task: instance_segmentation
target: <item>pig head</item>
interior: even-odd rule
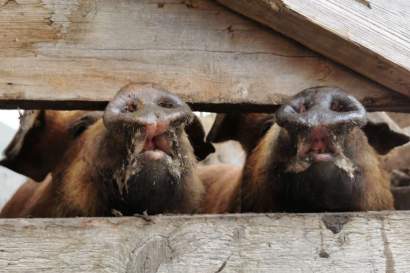
[[[188,213],[195,212],[203,191],[203,187],[195,172],[196,160],[190,143],[184,131],[186,125],[192,121],[193,114],[187,105],[176,96],[152,84],[130,84],[122,89],[107,106],[103,114],[103,118],[96,121],[79,133],[62,158],[52,170],[52,177],[47,179],[34,190],[24,212],[19,216],[56,217],[81,216],[108,216],[114,211],[129,215],[146,211],[151,214],[183,212]]]
[[[242,175],[241,188],[241,193],[238,197],[242,211],[292,211],[303,212],[326,211],[379,210],[393,208],[393,200],[389,189],[390,185],[389,176],[381,167],[378,155],[368,143],[366,136],[360,128],[366,124],[366,112],[363,106],[353,97],[334,87],[316,87],[302,91],[281,107],[276,113],[276,123],[269,128],[254,149],[249,155]]]

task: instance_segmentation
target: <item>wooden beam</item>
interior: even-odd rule
[[[273,111],[272,105],[278,105],[286,98],[306,88],[319,85],[331,85],[338,86],[355,95],[371,110],[410,111],[410,100],[387,89],[309,50],[277,33],[232,12],[212,1],[202,0],[187,1],[167,0],[121,0],[117,1],[107,0],[26,0],[12,1],[0,0],[0,107],[11,108],[102,109],[105,105],[121,87],[130,82],[155,82],[176,93],[193,105],[196,110],[225,111],[241,110],[252,111]]]
[[[242,14],[268,26],[339,63],[343,64],[352,69],[389,88],[410,97],[410,2],[406,0],[387,1],[383,0],[306,0],[302,1],[296,0],[216,0],[219,2]]]
[[[28,219],[0,220],[0,272],[138,272],[176,272],[316,272],[410,272],[408,253],[410,246],[410,231],[408,227],[410,216],[408,212],[381,213],[319,214],[283,214],[188,216],[155,216],[148,221],[138,218],[88,218],[66,219]]]

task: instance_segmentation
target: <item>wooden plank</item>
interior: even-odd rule
[[[387,1],[383,0],[307,0],[303,1],[295,0],[216,0],[242,14],[262,23],[316,51],[350,68],[391,89],[406,95],[410,97],[410,1],[406,0]]]
[[[360,272],[410,272],[410,264],[408,252],[410,247],[409,212],[379,213],[319,214],[282,214],[190,216],[157,216],[148,221],[138,218],[88,218],[66,219],[28,219],[0,220],[0,272],[139,272],[195,273],[200,272]]]
[[[406,113],[388,113],[391,118],[402,128],[410,127],[410,115]]]
[[[68,108],[101,109],[119,88],[132,81],[155,82],[180,95],[194,106],[196,110],[229,111],[237,109],[253,111],[262,110],[273,111],[272,105],[279,105],[283,100],[305,88],[320,85],[333,85],[338,86],[357,96],[370,110],[410,111],[410,100],[366,79],[351,71],[256,23],[242,17],[211,1],[203,0],[184,1],[174,0],[98,0],[0,0],[0,108]]]

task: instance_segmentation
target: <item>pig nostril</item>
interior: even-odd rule
[[[306,104],[301,104],[299,107],[299,113],[302,113],[306,111],[307,109]]]
[[[337,100],[333,100],[331,104],[330,109],[335,112],[342,112],[340,113],[352,111],[352,107],[351,107],[346,103],[342,101]]]
[[[137,111],[139,107],[138,108],[138,103],[135,101],[130,101],[132,102],[128,102],[124,107],[123,112],[128,112],[130,113],[135,112]]]
[[[167,108],[169,109],[176,108],[177,106],[176,102],[169,98],[162,98],[158,103],[159,106],[163,108]]]
[[[303,113],[307,111],[311,108],[311,105],[309,103],[305,102],[301,103],[298,106],[294,107],[293,108],[295,112],[301,114],[299,113]]]

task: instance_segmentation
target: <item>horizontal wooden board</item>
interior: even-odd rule
[[[174,273],[223,272],[339,272],[343,273],[356,272],[410,272],[410,263],[407,252],[410,248],[410,230],[408,226],[410,216],[409,212],[383,212],[381,213],[318,214],[270,214],[248,215],[181,216],[161,216],[151,217],[146,220],[139,218],[88,218],[66,219],[22,219],[0,220],[0,272],[116,272]]]
[[[278,105],[286,98],[306,88],[319,85],[329,85],[338,86],[355,95],[371,110],[410,111],[410,99],[389,90],[313,52],[273,31],[232,12],[213,1],[201,0],[184,1],[174,0],[99,0],[0,0],[0,108],[31,108],[102,109],[120,88],[130,82],[155,82],[181,96],[198,110],[223,111],[243,110],[254,111],[273,111],[272,105]]]
[[[385,86],[410,97],[410,0],[396,0],[392,1],[380,0],[280,0],[217,0],[225,5],[276,30],[314,50],[380,83]]]

